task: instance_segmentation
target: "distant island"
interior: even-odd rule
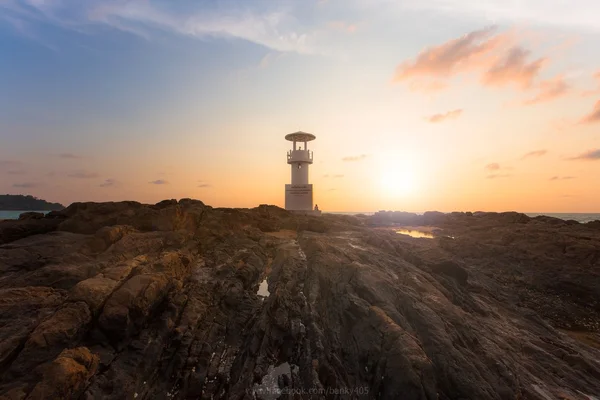
[[[5,195],[0,195],[0,210],[11,211],[48,211],[61,210],[65,208],[62,204],[48,202],[30,195],[11,195],[7,194]]]

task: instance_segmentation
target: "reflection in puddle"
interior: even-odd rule
[[[266,277],[260,284],[257,293],[257,295],[262,297],[264,298],[269,297],[270,293],[268,289],[268,283]]]
[[[401,229],[400,230],[396,230],[396,233],[410,236],[416,238],[429,238],[431,239],[435,237],[430,233],[415,230]]]

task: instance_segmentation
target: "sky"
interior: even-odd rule
[[[264,203],[284,206],[284,186],[290,179],[285,134],[300,130],[317,135],[308,147],[315,152],[309,175],[320,210],[341,212],[389,210],[426,211],[600,212],[600,24],[600,1],[535,0],[284,0],[280,1],[222,0],[0,0],[0,193],[27,194],[57,202],[134,200],[149,203],[171,198],[197,198],[214,207],[253,207]]]

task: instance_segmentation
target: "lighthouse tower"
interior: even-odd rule
[[[285,184],[285,210],[298,211],[308,213],[321,213],[313,209],[313,185],[309,183],[309,165],[313,163],[313,153],[307,147],[308,142],[317,138],[312,134],[299,131],[285,136],[286,140],[293,142],[293,148],[287,154],[287,162],[291,167],[291,184]]]

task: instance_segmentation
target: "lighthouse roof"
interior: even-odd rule
[[[285,135],[285,139],[289,141],[305,142],[311,141],[316,139],[316,136],[312,134],[300,131],[292,133]]]

